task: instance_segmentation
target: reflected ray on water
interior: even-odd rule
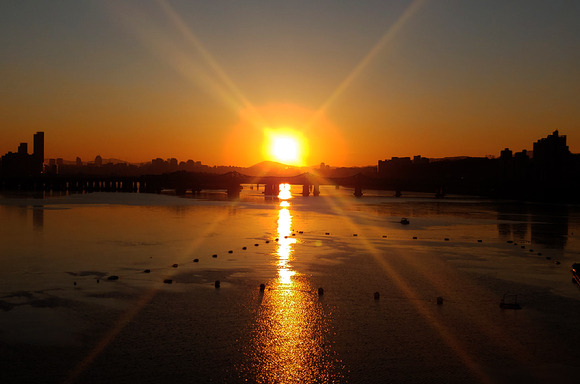
[[[288,200],[282,200],[278,213],[278,225],[277,232],[279,240],[276,252],[273,254],[277,268],[277,278],[271,281],[263,295],[254,331],[252,376],[254,381],[262,383],[331,382],[337,380],[337,372],[328,337],[330,331],[323,305],[316,295],[313,287],[307,276],[295,270],[291,264],[295,256],[293,246],[297,244],[296,238],[292,236],[292,217]],[[281,185],[281,192],[288,190]],[[291,197],[286,195],[286,199]]]

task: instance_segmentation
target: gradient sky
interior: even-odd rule
[[[16,150],[19,142],[32,142],[33,133],[45,131],[46,157],[91,160],[97,155],[139,162],[156,157],[201,160],[204,164],[248,166],[265,159],[262,149],[266,128],[292,130],[308,141],[307,165],[374,165],[379,159],[420,154],[427,157],[496,155],[506,146],[517,152],[557,129],[567,136],[571,152],[580,153],[580,0],[546,0],[316,1],[220,1],[72,1],[5,1],[0,2],[0,153]]]

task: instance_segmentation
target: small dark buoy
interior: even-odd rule
[[[387,235],[384,235],[381,237],[386,238],[387,238]]]
[[[268,240],[265,241],[266,245],[267,244],[271,242]]]
[[[515,246],[519,245],[515,242],[512,244]]]
[[[324,290],[321,286],[319,289],[318,287],[318,295],[321,296],[324,294]]]
[[[554,264],[559,265],[560,265],[560,261],[556,261],[558,260],[554,261]]]
[[[551,257],[550,256],[546,256],[546,257],[547,260],[551,260]]]
[[[193,259],[193,262],[197,263],[198,261],[199,263],[199,259],[195,258],[197,259]]]
[[[414,236],[413,239],[416,240],[417,238],[418,237]]]
[[[533,249],[529,249],[529,252],[534,252],[534,250]]]
[[[146,269],[142,272],[145,273],[150,273],[151,272],[150,269]]]
[[[112,275],[108,277],[107,280],[111,281],[118,280],[119,278],[119,277],[115,275]]]
[[[98,279],[95,281],[98,283],[100,283],[100,280]]]
[[[540,252],[537,253],[538,256],[542,256],[542,253]]]
[[[287,239],[288,237],[289,236],[284,236],[284,239]]]
[[[353,237],[357,237],[359,235],[355,233],[354,235],[353,233]]]
[[[215,288],[220,288],[220,280],[216,280],[214,284]]]
[[[243,248],[242,246],[242,250],[246,250],[248,248],[244,246]]]
[[[297,233],[302,234],[303,234],[303,231],[300,231]]]
[[[378,292],[374,292],[374,298],[375,300],[379,300],[380,298],[380,293],[377,291]]]
[[[437,297],[437,305],[442,305],[443,303],[443,297]]]
[[[173,264],[172,266],[173,268],[177,268],[178,266],[177,262],[176,264]]]
[[[265,291],[265,284],[261,283],[263,284],[260,284],[260,291],[263,292]]]
[[[482,243],[482,240],[480,239],[476,240],[479,242],[477,243]]]
[[[451,239],[448,238],[444,238],[444,241],[448,241]]]
[[[278,242],[279,240],[279,238],[276,238],[275,241]]]
[[[212,256],[213,258],[217,258],[219,256],[217,254],[213,254]],[[233,251],[230,251],[231,254]]]
[[[330,233],[328,232],[326,232],[325,235],[330,235]]]
[[[231,254],[233,253],[233,250],[229,250],[228,253]],[[214,256],[217,257],[217,256],[218,255]]]
[[[172,284],[173,280],[171,279],[165,279],[163,282],[166,284]]]
[[[76,280],[75,282],[74,280],[73,285],[76,286],[77,284]]]
[[[292,236],[296,236],[296,234],[294,233],[292,233]]]
[[[257,243],[253,245],[256,247],[260,245]]]

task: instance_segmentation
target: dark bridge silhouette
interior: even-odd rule
[[[360,174],[347,177],[335,178],[324,178],[311,173],[307,173],[291,176],[250,176],[235,172],[231,172],[223,174],[199,173],[181,171],[172,173],[158,175],[126,176],[70,175],[41,175],[36,177],[8,178],[0,179],[0,189],[21,191],[90,192],[125,192],[160,193],[165,190],[174,190],[177,195],[184,195],[189,191],[197,193],[203,190],[226,190],[229,197],[238,197],[243,184],[264,185],[266,196],[279,194],[279,184],[302,185],[303,195],[307,197],[311,194],[315,196],[320,195],[320,185],[331,185],[355,188],[354,196],[362,196],[364,188],[381,188],[381,183],[380,179]]]
[[[355,188],[355,196],[362,196],[362,189],[375,187],[380,184],[378,180],[361,174],[340,178],[324,178],[311,173],[307,173],[291,176],[250,176],[235,172],[231,172],[219,175],[215,174],[204,174],[184,172],[178,172],[170,174],[143,176],[140,179],[140,192],[154,192],[158,193],[165,189],[175,190],[177,195],[182,195],[189,191],[194,193],[203,190],[226,190],[229,196],[234,197],[239,196],[242,184],[265,185],[264,195],[269,196],[276,196],[279,192],[279,185],[285,183],[292,185],[302,185],[302,192],[303,196],[313,195],[317,197],[320,193],[320,185],[331,185]]]

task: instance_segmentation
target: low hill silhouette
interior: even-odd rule
[[[306,168],[297,167],[271,161],[264,161],[243,169],[242,168],[241,172],[249,176],[267,176],[272,175],[279,176],[292,176],[300,174],[306,172]]]

